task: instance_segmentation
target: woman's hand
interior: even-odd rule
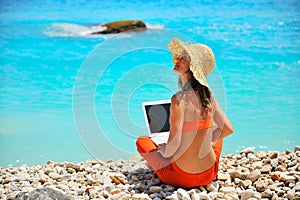
[[[162,154],[163,155],[165,151],[166,147],[166,143],[161,143],[163,144],[159,144],[158,147],[158,152]]]

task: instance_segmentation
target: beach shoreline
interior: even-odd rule
[[[137,155],[127,160],[109,160],[105,161],[91,160],[76,163],[70,162],[64,162],[58,163],[50,161],[43,165],[37,165],[29,167],[25,164],[19,167],[0,167],[1,182],[0,193],[0,199],[35,199],[39,198],[60,199],[140,199],[169,199],[173,200],[180,199],[206,199],[210,200],[219,199],[240,199],[244,200],[249,199],[270,199],[274,200],[279,199],[300,199],[300,146],[296,146],[293,150],[287,150],[283,152],[273,151],[263,151],[255,152],[250,148],[246,148],[238,154],[231,154],[222,156],[220,160],[219,171],[218,176],[214,182],[208,185],[189,189],[177,188],[170,185],[163,184],[157,177],[155,173],[146,166],[146,161]]]

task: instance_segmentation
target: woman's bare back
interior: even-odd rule
[[[213,166],[215,162],[215,154],[213,150],[211,145],[212,133],[213,128],[206,128],[198,130],[190,131],[181,133],[181,143],[179,148],[173,156],[173,160],[182,170],[192,174],[199,173],[205,171]],[[180,99],[182,105],[184,114],[183,119],[184,123],[187,121],[213,119],[214,104],[212,102],[212,108],[205,108],[200,104],[199,97],[197,94],[191,92],[187,93],[185,91],[184,97]]]

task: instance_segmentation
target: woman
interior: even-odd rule
[[[205,78],[212,70],[215,65],[215,59],[212,50],[204,44],[197,44],[187,45],[175,38],[169,43],[169,48],[173,55],[174,61],[174,70],[179,76],[179,85],[182,90],[174,95],[171,100],[170,115],[169,119],[170,123],[170,135],[167,144],[160,146],[156,146],[149,137],[143,136],[139,137],[136,142],[138,151],[156,172],[158,176],[164,183],[180,187],[188,188],[210,184],[216,178],[218,171],[219,160],[222,148],[223,138],[233,132],[233,126],[213,97]]]

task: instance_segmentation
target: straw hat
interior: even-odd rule
[[[173,53],[173,57],[183,55],[181,54],[186,53],[189,55],[190,59],[190,69],[193,73],[194,76],[199,83],[209,88],[208,84],[205,77],[209,74],[210,74],[213,69],[215,65],[215,58],[211,48],[203,44],[189,44],[181,42],[179,39],[175,38],[174,39],[173,38],[168,46],[169,50]]]

